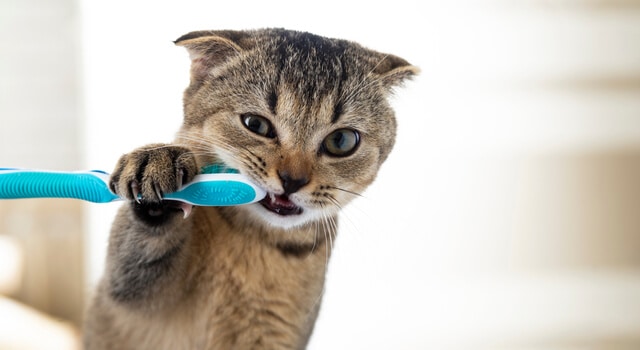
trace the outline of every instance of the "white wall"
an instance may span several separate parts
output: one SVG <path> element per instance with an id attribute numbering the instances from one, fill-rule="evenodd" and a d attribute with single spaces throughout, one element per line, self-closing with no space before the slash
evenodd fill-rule
<path id="1" fill-rule="evenodd" d="M 0 167 L 19 167 L 64 170 L 78 169 L 82 162 L 81 126 L 80 65 L 77 3 L 73 0 L 2 0 L 0 4 Z M 20 302 L 57 317 L 80 323 L 83 312 L 83 301 L 82 204 L 77 201 L 47 200 L 0 201 L 0 237 L 17 242 L 23 257 L 20 282 L 10 295 Z M 5 334 L 21 327 L 28 331 L 30 326 L 9 314 L 0 312 L 0 323 L 9 322 L 14 328 L 4 330 Z M 0 263 L 0 276 L 10 267 Z M 7 344 L 0 333 L 0 348 Z"/>
<path id="2" fill-rule="evenodd" d="M 170 42 L 182 34 L 197 29 L 238 29 L 272 26 L 303 30 L 358 41 L 372 48 L 397 54 L 422 68 L 422 75 L 399 91 L 395 100 L 400 127 L 397 147 L 366 197 L 349 206 L 341 222 L 342 229 L 330 269 L 323 307 L 310 349 L 410 349 L 458 347 L 481 348 L 569 348 L 606 339 L 638 339 L 640 284 L 637 254 L 617 265 L 593 256 L 592 251 L 615 257 L 628 241 L 606 241 L 618 232 L 635 232 L 633 213 L 623 217 L 599 215 L 598 204 L 602 197 L 588 191 L 594 186 L 609 186 L 598 179 L 585 180 L 578 165 L 581 156 L 620 151 L 636 154 L 640 143 L 640 103 L 637 78 L 640 71 L 640 13 L 620 2 L 610 7 L 587 1 L 540 2 L 402 1 L 356 5 L 340 0 L 305 5 L 299 2 L 123 1 L 98 2 L 82 0 L 86 120 L 85 131 L 86 167 L 110 170 L 119 155 L 145 143 L 171 140 L 181 121 L 181 94 L 188 81 L 188 55 Z M 94 282 L 102 269 L 108 228 L 116 206 L 91 206 L 91 231 L 89 237 L 89 279 Z M 583 236 L 595 227 L 593 242 Z M 624 203 L 617 196 L 609 204 Z"/>
<path id="3" fill-rule="evenodd" d="M 36 167 L 54 169 L 72 169 L 78 167 L 80 158 L 78 134 L 79 102 L 77 94 L 79 75 L 76 34 L 77 19 L 75 15 L 73 2 L 69 0 L 54 0 L 45 2 L 8 0 L 0 3 L 0 153 L 1 167 Z"/>

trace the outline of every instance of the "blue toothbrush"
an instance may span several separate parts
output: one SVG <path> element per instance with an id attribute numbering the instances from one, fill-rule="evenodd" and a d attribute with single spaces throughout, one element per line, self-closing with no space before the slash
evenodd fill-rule
<path id="1" fill-rule="evenodd" d="M 9 168 L 0 168 L 0 199 L 51 198 L 71 198 L 84 200 L 96 203 L 106 203 L 124 199 L 110 191 L 108 184 L 109 174 L 100 170 L 68 172 L 36 170 Z M 184 185 L 176 192 L 163 195 L 163 199 L 174 200 L 198 206 L 232 206 L 252 203 L 260 200 L 266 196 L 266 192 L 254 184 L 245 176 L 240 174 L 235 170 L 216 165 L 203 167 L 204 174 L 196 175 L 190 183 Z"/>

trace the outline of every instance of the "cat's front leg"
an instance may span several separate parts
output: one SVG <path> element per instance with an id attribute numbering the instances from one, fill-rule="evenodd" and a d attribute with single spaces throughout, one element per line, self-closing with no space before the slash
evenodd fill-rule
<path id="1" fill-rule="evenodd" d="M 187 148 L 164 144 L 151 144 L 124 155 L 120 159 L 110 179 L 110 187 L 113 192 L 132 201 L 134 209 L 140 220 L 144 221 L 151 225 L 160 225 L 167 222 L 175 212 L 182 210 L 185 217 L 189 214 L 190 207 L 171 201 L 162 201 L 163 194 L 174 192 L 184 184 L 190 181 L 197 173 L 197 168 L 194 156 Z"/>
<path id="2" fill-rule="evenodd" d="M 185 251 L 190 234 L 191 222 L 186 219 L 192 207 L 180 202 L 162 200 L 163 193 L 175 192 L 182 184 L 190 181 L 197 173 L 197 165 L 192 153 L 184 147 L 162 144 L 153 144 L 135 150 L 121 157 L 110 179 L 110 188 L 117 194 L 128 199 L 130 203 L 122 208 L 113 224 L 109 245 L 107 272 L 109 296 L 118 302 L 150 306 L 155 298 L 167 301 L 167 295 L 157 298 L 168 290 L 167 286 L 181 276 L 182 264 L 185 260 Z"/>

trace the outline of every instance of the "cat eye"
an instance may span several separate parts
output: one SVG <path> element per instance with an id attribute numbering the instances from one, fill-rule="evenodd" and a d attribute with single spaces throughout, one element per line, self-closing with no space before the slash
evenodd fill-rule
<path id="1" fill-rule="evenodd" d="M 359 145 L 360 137 L 359 133 L 355 130 L 347 128 L 343 128 L 334 131 L 325 138 L 322 144 L 322 150 L 329 155 L 337 157 L 345 157 L 353 154 Z"/>
<path id="2" fill-rule="evenodd" d="M 265 118 L 257 115 L 249 114 L 241 114 L 241 120 L 244 126 L 249 130 L 261 136 L 269 138 L 275 138 L 276 136 L 274 129 L 271 123 Z"/>

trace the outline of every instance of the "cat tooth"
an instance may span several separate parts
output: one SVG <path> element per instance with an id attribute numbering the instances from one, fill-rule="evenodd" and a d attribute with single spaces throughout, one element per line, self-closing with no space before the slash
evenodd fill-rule
<path id="1" fill-rule="evenodd" d="M 183 219 L 187 219 L 190 215 L 192 211 L 193 207 L 193 205 L 186 203 L 180 203 L 179 209 L 180 208 L 183 212 Z"/>

